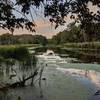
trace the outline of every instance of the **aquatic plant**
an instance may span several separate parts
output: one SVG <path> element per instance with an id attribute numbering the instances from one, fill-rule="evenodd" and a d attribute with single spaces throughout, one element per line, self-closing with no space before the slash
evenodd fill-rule
<path id="1" fill-rule="evenodd" d="M 12 77 L 16 77 L 20 80 L 17 80 L 17 82 L 15 82 L 9 86 L 12 86 L 10 87 L 25 86 L 25 82 L 30 79 L 32 79 L 33 82 L 34 78 L 38 73 L 37 71 L 39 70 L 36 68 L 36 64 L 37 60 L 35 56 L 35 55 L 30 54 L 27 48 L 23 47 L 8 47 L 10 48 L 4 47 L 6 48 L 0 48 L 0 61 L 2 69 L 5 70 L 6 68 L 6 74 L 8 74 L 9 78 L 12 79 Z M 11 71 L 15 73 L 14 75 L 9 75 L 10 70 Z M 33 83 L 32 81 L 31 83 Z"/>

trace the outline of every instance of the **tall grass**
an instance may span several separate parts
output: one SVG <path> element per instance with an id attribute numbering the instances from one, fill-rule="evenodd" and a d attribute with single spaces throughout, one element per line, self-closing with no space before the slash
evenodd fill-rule
<path id="1" fill-rule="evenodd" d="M 34 72 L 35 73 L 38 71 L 34 69 L 36 69 L 36 64 L 37 60 L 35 56 L 36 55 L 31 55 L 28 50 L 28 49 L 24 47 L 10 46 L 4 46 L 6 47 L 1 47 L 0 50 L 0 65 L 2 69 L 1 71 L 0 69 L 0 73 L 4 73 L 3 69 L 4 71 L 6 68 L 6 72 L 5 70 L 6 74 L 10 77 L 11 76 L 9 72 L 14 71 L 16 73 L 16 77 L 18 77 L 19 81 L 23 82 L 25 79 L 26 78 L 29 76 L 33 76 L 34 74 L 34 77 L 32 77 L 32 83 L 34 78 L 35 78 Z M 20 72 L 20 76 L 18 75 Z M 24 84 L 25 86 L 25 81 Z"/>
<path id="2" fill-rule="evenodd" d="M 30 55 L 29 57 L 29 53 L 28 50 L 24 47 L 14 47 L 10 46 L 12 47 L 1 47 L 0 50 L 0 57 L 4 58 L 5 59 L 12 59 L 10 58 L 21 61 L 29 59 Z"/>
<path id="3" fill-rule="evenodd" d="M 100 42 L 83 42 L 81 43 L 69 43 L 63 44 L 64 47 L 77 48 L 82 48 L 85 49 L 83 48 L 90 49 L 100 49 Z"/>

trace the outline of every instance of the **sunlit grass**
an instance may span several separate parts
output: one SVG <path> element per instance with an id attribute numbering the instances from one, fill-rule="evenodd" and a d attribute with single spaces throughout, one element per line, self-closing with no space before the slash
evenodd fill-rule
<path id="1" fill-rule="evenodd" d="M 13 47 L 11 48 L 18 47 L 36 47 L 40 45 L 37 44 L 18 44 L 14 45 L 0 45 L 0 48 L 10 48 Z"/>
<path id="2" fill-rule="evenodd" d="M 81 48 L 85 49 L 83 48 L 92 49 L 100 49 L 100 41 L 96 41 L 98 42 L 86 42 L 74 43 L 67 43 L 63 44 L 64 47 L 77 48 Z"/>
<path id="3" fill-rule="evenodd" d="M 28 49 L 25 47 L 20 46 L 16 46 L 10 45 L 12 46 L 2 46 L 0 49 L 0 57 L 6 59 L 14 59 L 22 61 L 27 59 L 31 57 L 29 57 L 30 55 Z"/>

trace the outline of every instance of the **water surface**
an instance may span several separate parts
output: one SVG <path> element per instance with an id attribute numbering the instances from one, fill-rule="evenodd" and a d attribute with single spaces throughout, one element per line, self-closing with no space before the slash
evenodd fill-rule
<path id="1" fill-rule="evenodd" d="M 41 59 L 40 58 L 37 66 L 45 66 L 45 68 L 43 74 L 43 78 L 46 78 L 46 80 L 42 80 L 42 91 L 39 87 L 38 83 L 35 84 L 35 86 L 29 86 L 22 88 L 9 89 L 8 92 L 4 93 L 0 93 L 0 98 L 2 98 L 2 100 L 18 100 L 19 96 L 21 99 L 22 100 L 87 100 L 94 94 L 96 90 L 95 85 L 91 83 L 91 81 L 87 78 L 83 76 L 83 77 L 78 76 L 74 76 L 68 75 L 59 70 L 57 70 L 57 67 L 65 68 L 66 69 L 70 68 L 83 69 L 90 69 L 97 70 L 99 69 L 99 65 L 95 64 L 83 64 L 65 63 L 60 63 L 56 61 L 57 62 L 51 61 L 52 62 L 45 60 Z M 43 94 L 43 97 L 41 97 L 41 90 Z"/>

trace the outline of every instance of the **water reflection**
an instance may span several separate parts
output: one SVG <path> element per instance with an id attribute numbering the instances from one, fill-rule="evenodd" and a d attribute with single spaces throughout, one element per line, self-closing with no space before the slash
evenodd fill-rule
<path id="1" fill-rule="evenodd" d="M 92 70 L 71 69 L 73 68 L 65 69 L 65 68 L 60 68 L 58 67 L 57 69 L 61 71 L 67 75 L 75 76 L 75 77 L 77 80 L 80 80 L 83 84 L 85 83 L 87 87 L 90 87 L 91 86 L 91 88 L 93 88 L 92 90 L 94 89 L 96 93 L 97 89 L 99 89 L 100 88 L 100 79 L 99 79 L 100 78 L 100 73 Z M 92 92 L 94 92 L 93 90 Z M 94 83 L 92 84 L 92 83 Z M 95 84 L 93 85 L 93 84 Z"/>
<path id="2" fill-rule="evenodd" d="M 75 69 L 70 71 L 70 69 L 63 69 L 64 73 L 60 72 L 63 71 L 60 69 L 62 66 L 59 66 L 59 62 L 60 63 L 63 65 L 69 64 L 67 60 L 60 57 L 57 57 L 61 59 L 56 59 L 57 55 L 49 55 L 49 60 L 46 55 L 46 59 L 44 59 L 42 55 L 42 58 L 41 55 L 37 55 L 38 61 L 37 66 L 39 67 L 44 66 L 44 70 L 42 78 L 42 87 L 41 87 L 43 91 L 43 97 L 41 97 L 39 84 L 36 82 L 35 86 L 29 86 L 21 88 L 9 89 L 5 94 L 5 92 L 0 93 L 0 98 L 2 98 L 2 100 L 62 100 L 74 100 L 76 97 L 76 100 L 88 100 L 91 95 L 92 95 L 95 90 L 95 87 L 90 83 L 92 82 L 84 77 L 79 77 L 83 75 L 86 76 L 88 76 L 94 80 L 96 75 L 95 74 L 93 75 L 94 71 L 91 76 L 91 70 L 89 75 L 88 72 L 83 72 L 85 71 L 81 70 L 76 71 Z M 25 63 L 19 62 L 21 63 L 17 62 L 15 63 L 17 64 L 11 65 L 8 67 L 5 65 L 1 65 L 3 66 L 1 69 L 1 74 L 0 78 L 3 82 L 7 81 L 8 82 L 14 82 L 19 80 L 26 76 L 31 74 L 32 70 L 34 70 L 34 67 L 23 64 Z M 38 78 L 37 78 L 33 81 L 38 81 Z M 53 56 L 56 58 L 54 59 L 52 59 Z M 73 76 L 77 75 L 78 73 L 78 76 L 76 77 Z M 16 70 L 18 74 L 16 76 Z M 11 79 L 10 80 L 11 75 L 13 75 Z M 66 75 L 67 72 L 67 77 Z M 89 90 L 91 89 L 92 91 Z M 51 60 L 50 58 L 51 56 Z M 63 62 L 60 62 L 61 61 Z M 74 64 L 73 65 L 74 67 Z M 21 77 L 22 76 L 24 77 Z"/>

